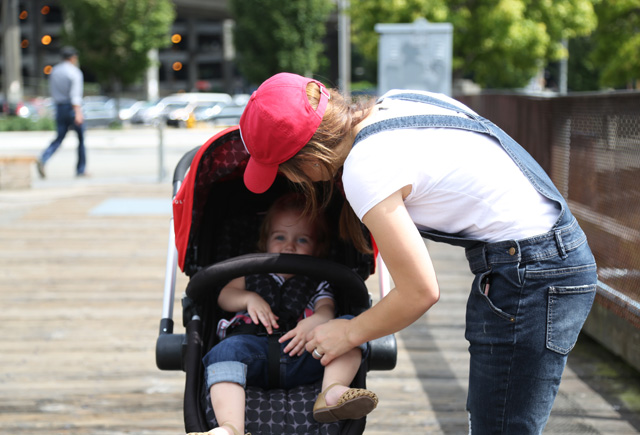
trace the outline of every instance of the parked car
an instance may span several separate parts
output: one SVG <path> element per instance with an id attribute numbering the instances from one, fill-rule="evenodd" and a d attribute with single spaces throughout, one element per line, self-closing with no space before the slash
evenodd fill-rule
<path id="1" fill-rule="evenodd" d="M 154 102 L 146 101 L 135 101 L 131 106 L 124 108 L 121 107 L 119 114 L 121 121 L 133 123 L 133 119 L 142 111 L 154 105 Z"/>
<path id="2" fill-rule="evenodd" d="M 98 96 L 90 96 L 83 98 L 82 106 L 85 126 L 88 128 L 105 127 L 109 126 L 118 120 L 117 112 L 114 104 L 108 97 Z"/>
<path id="3" fill-rule="evenodd" d="M 163 98 L 153 106 L 140 111 L 138 115 L 132 117 L 132 123 L 139 123 L 149 125 L 156 125 L 167 122 L 169 113 L 176 109 L 187 107 L 190 104 L 195 104 L 201 102 L 207 102 L 211 104 L 218 103 L 231 104 L 232 98 L 229 94 L 221 93 L 176 93 Z"/>
<path id="4" fill-rule="evenodd" d="M 221 103 L 216 103 L 205 106 L 200 106 L 193 110 L 193 114 L 196 122 L 205 122 L 213 116 L 218 114 L 227 104 Z"/>
<path id="5" fill-rule="evenodd" d="M 196 102 L 187 104 L 186 106 L 174 110 L 168 113 L 166 123 L 171 126 L 178 127 L 186 127 L 191 116 L 194 121 L 199 121 L 202 114 L 219 112 L 222 107 L 224 107 L 225 103 L 219 102 L 214 103 L 207 101 L 198 101 Z"/>
<path id="6" fill-rule="evenodd" d="M 24 118 L 28 118 L 34 120 L 39 119 L 40 115 L 36 106 L 30 102 L 26 101 L 18 104 L 16 112 L 17 116 Z"/>
<path id="7" fill-rule="evenodd" d="M 237 106 L 242 106 L 247 104 L 251 96 L 250 94 L 236 94 L 232 96 L 233 100 L 233 104 Z"/>
<path id="8" fill-rule="evenodd" d="M 237 125 L 243 112 L 246 105 L 227 105 L 221 109 L 218 113 L 213 115 L 206 119 L 206 122 L 212 125 L 217 127 Z"/>
<path id="9" fill-rule="evenodd" d="M 122 121 L 124 121 L 126 116 L 127 120 L 130 116 L 127 111 L 135 104 L 138 103 L 138 100 L 131 98 L 117 98 L 119 99 L 112 98 L 110 101 L 114 106 L 118 112 L 118 118 Z"/>
<path id="10" fill-rule="evenodd" d="M 83 99 L 83 112 L 85 120 L 85 124 L 86 128 L 107 127 L 123 119 L 120 114 L 124 113 L 138 101 L 131 98 L 110 98 L 103 96 L 88 96 Z"/>
<path id="11" fill-rule="evenodd" d="M 137 110 L 136 112 L 131 115 L 130 122 L 133 124 L 152 125 L 157 116 L 164 106 L 159 105 L 159 101 L 153 101 L 155 102 L 150 102 Z"/>

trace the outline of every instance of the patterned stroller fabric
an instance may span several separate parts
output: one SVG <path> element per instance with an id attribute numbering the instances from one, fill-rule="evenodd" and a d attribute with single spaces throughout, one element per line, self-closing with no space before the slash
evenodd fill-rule
<path id="1" fill-rule="evenodd" d="M 246 391 L 247 403 L 245 431 L 253 434 L 270 435 L 292 434 L 301 435 L 317 434 L 322 435 L 339 435 L 346 422 L 319 423 L 314 420 L 312 414 L 314 402 L 320 391 L 320 383 L 316 383 L 312 387 L 306 386 L 297 387 L 289 390 L 278 389 L 270 390 L 263 390 L 258 388 L 248 387 Z M 204 399 L 208 405 L 206 409 L 206 417 L 211 427 L 216 427 L 218 423 L 211 407 L 209 393 L 203 388 Z"/>

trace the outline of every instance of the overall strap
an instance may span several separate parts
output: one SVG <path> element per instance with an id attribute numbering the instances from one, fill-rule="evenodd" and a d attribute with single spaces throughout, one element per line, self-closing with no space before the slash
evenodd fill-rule
<path id="1" fill-rule="evenodd" d="M 491 131 L 484 122 L 484 118 L 476 114 L 448 102 L 426 95 L 414 93 L 395 94 L 386 98 L 391 99 L 399 99 L 424 103 L 450 110 L 467 115 L 463 117 L 452 115 L 440 115 L 438 114 L 406 116 L 386 119 L 378 122 L 373 123 L 363 128 L 357 135 L 352 146 L 370 136 L 383 131 L 389 130 L 431 127 L 448 128 L 453 128 L 493 135 Z"/>
<path id="2" fill-rule="evenodd" d="M 387 99 L 397 99 L 418 102 L 424 103 L 454 111 L 465 114 L 470 118 L 480 120 L 484 119 L 479 115 L 444 100 L 439 99 L 429 95 L 408 92 L 406 93 L 395 94 L 384 98 Z M 377 100 L 382 102 L 382 99 Z"/>
<path id="3" fill-rule="evenodd" d="M 419 128 L 427 127 L 452 128 L 487 134 L 492 134 L 490 130 L 483 124 L 475 120 L 451 115 L 413 115 L 387 119 L 373 123 L 365 127 L 357 134 L 352 147 L 368 137 L 380 132 L 389 130 Z"/>

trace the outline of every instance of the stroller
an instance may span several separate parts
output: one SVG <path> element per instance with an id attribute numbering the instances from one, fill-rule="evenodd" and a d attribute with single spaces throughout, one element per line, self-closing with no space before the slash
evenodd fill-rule
<path id="1" fill-rule="evenodd" d="M 326 258 L 287 254 L 255 254 L 258 231 L 263 215 L 275 199 L 292 189 L 291 184 L 281 175 L 267 192 L 258 196 L 246 189 L 242 177 L 248 157 L 236 125 L 218 133 L 203 145 L 186 153 L 176 166 L 173 181 L 173 210 L 168 247 L 162 318 L 156 346 L 156 364 L 160 370 L 181 370 L 185 371 L 184 419 L 186 432 L 203 432 L 217 426 L 204 379 L 204 369 L 201 359 L 218 341 L 216 326 L 221 318 L 230 318 L 233 313 L 224 312 L 216 303 L 219 290 L 232 279 L 254 273 L 287 273 L 305 275 L 330 282 L 334 288 L 338 315 L 349 314 L 356 315 L 371 307 L 371 298 L 363 281 L 375 270 L 374 256 L 360 253 L 349 244 L 335 238 L 331 243 L 330 255 Z M 246 419 L 245 431 L 254 434 L 362 434 L 367 418 L 329 423 L 318 423 L 313 419 L 312 408 L 321 386 L 320 382 L 291 389 L 246 387 Z M 397 350 L 395 337 L 390 335 L 369 343 L 369 352 L 351 386 L 357 388 L 366 388 L 366 373 L 370 370 L 390 370 L 395 367 Z M 182 300 L 184 334 L 174 334 L 173 308 L 177 265 L 189 278 Z M 340 209 L 344 200 L 337 188 L 326 211 L 332 234 L 337 234 L 337 223 Z M 278 358 L 269 358 L 269 364 L 278 364 Z"/>

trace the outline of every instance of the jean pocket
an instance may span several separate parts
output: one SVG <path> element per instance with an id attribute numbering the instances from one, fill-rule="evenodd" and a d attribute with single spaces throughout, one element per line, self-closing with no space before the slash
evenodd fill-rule
<path id="1" fill-rule="evenodd" d="M 560 354 L 565 355 L 569 353 L 574 346 L 584 323 L 590 311 L 596 292 L 596 284 L 579 286 L 560 286 L 550 287 L 548 291 L 547 324 L 547 337 L 546 344 L 547 348 Z"/>
<path id="2" fill-rule="evenodd" d="M 501 299 L 500 294 L 504 295 L 506 293 L 499 290 L 499 286 L 493 286 L 492 277 L 492 270 L 489 270 L 480 275 L 477 281 L 478 283 L 475 288 L 478 297 L 485 301 L 491 311 L 501 318 L 510 322 L 515 322 L 515 316 L 503 310 L 498 306 L 506 303 L 503 296 Z"/>

